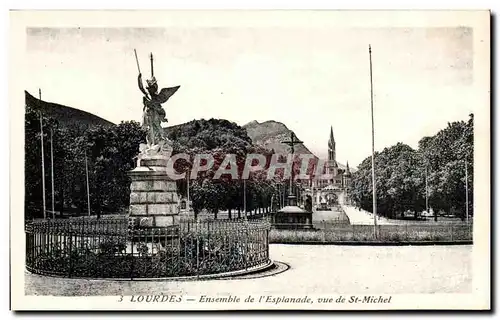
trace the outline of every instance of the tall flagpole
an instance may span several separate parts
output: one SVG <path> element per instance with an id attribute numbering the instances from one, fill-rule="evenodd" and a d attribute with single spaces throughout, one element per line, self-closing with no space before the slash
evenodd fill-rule
<path id="1" fill-rule="evenodd" d="M 90 204 L 89 184 L 89 180 L 88 169 L 87 156 L 86 151 L 85 149 L 85 162 L 86 176 L 86 180 L 87 198 L 88 216 L 90 216 L 91 215 Z"/>
<path id="2" fill-rule="evenodd" d="M 54 167 L 53 148 L 53 130 L 52 127 L 50 132 L 51 134 L 51 139 L 50 143 L 51 149 L 51 174 L 52 200 L 52 217 L 54 220 L 55 216 L 55 201 L 54 188 Z"/>
<path id="3" fill-rule="evenodd" d="M 46 208 L 45 189 L 45 175 L 44 154 L 44 142 L 43 135 L 44 137 L 43 130 L 43 122 L 42 118 L 41 101 L 41 89 L 39 89 L 39 111 L 40 119 L 41 139 L 41 152 L 42 178 L 42 182 L 43 210 L 43 216 L 45 220 L 46 218 Z"/>
<path id="4" fill-rule="evenodd" d="M 374 227 L 375 235 L 376 237 L 377 217 L 377 213 L 376 190 L 375 169 L 374 146 L 374 121 L 373 98 L 373 90 L 372 67 L 371 45 L 369 45 L 369 46 L 370 71 L 370 77 L 371 99 L 371 111 L 372 133 L 372 174 L 373 196 L 373 210 L 372 208 L 374 219 Z"/>

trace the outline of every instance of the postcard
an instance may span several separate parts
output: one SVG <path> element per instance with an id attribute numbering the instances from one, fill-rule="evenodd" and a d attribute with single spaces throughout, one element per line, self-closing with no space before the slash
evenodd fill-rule
<path id="1" fill-rule="evenodd" d="M 19 11 L 10 11 L 10 89 L 11 292 L 12 310 L 490 310 L 490 11 L 381 11 L 287 10 L 251 11 Z"/>

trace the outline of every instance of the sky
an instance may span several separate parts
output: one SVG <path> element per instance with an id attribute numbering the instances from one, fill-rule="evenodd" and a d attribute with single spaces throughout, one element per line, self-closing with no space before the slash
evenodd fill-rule
<path id="1" fill-rule="evenodd" d="M 261 121 L 273 120 L 282 122 L 297 135 L 312 152 L 325 158 L 331 125 L 335 134 L 337 161 L 355 166 L 371 154 L 370 72 L 368 43 L 372 48 L 375 138 L 375 151 L 402 142 L 416 148 L 421 137 L 435 134 L 449 122 L 464 120 L 476 109 L 473 92 L 473 29 L 464 27 L 436 28 L 360 28 L 318 27 L 266 27 L 87 28 L 27 28 L 25 66 L 30 72 L 25 89 L 35 96 L 41 87 L 43 100 L 62 104 L 90 112 L 115 123 L 131 120 L 141 121 L 142 95 L 137 86 L 138 71 L 134 54 L 136 48 L 144 80 L 150 77 L 149 52 L 154 54 L 154 72 L 160 88 L 181 85 L 176 94 L 164 105 L 171 126 L 195 119 L 224 118 L 242 125 L 254 120 Z"/>

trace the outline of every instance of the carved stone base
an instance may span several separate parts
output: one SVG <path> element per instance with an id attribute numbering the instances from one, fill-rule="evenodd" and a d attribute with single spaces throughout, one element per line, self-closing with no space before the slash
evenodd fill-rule
<path id="1" fill-rule="evenodd" d="M 174 225 L 179 223 L 179 217 L 180 209 L 178 196 L 176 182 L 167 176 L 166 167 L 168 156 L 157 154 L 155 155 L 142 155 L 140 159 L 140 166 L 128 173 L 132 180 L 131 186 L 129 216 L 130 223 L 137 227 L 164 227 Z"/>

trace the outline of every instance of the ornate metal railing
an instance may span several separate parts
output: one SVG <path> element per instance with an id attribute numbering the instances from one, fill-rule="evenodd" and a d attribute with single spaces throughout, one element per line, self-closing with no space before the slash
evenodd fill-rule
<path id="1" fill-rule="evenodd" d="M 269 263 L 269 224 L 262 222 L 203 221 L 205 222 L 185 221 L 178 225 L 169 227 L 136 228 L 129 226 L 126 219 L 89 220 L 81 219 L 33 221 L 26 224 L 26 266 L 29 271 L 39 274 L 68 277 L 109 278 L 158 278 L 214 274 L 246 269 Z"/>

